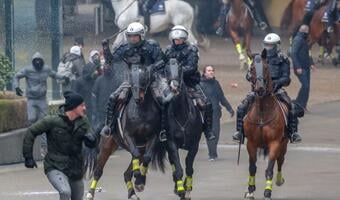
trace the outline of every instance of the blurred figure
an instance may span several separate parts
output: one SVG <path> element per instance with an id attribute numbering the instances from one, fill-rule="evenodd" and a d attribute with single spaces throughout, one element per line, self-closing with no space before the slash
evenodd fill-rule
<path id="1" fill-rule="evenodd" d="M 270 32 L 271 28 L 266 17 L 260 0 L 244 0 L 244 2 L 249 8 L 252 13 L 253 18 L 260 29 L 264 31 Z M 230 9 L 229 0 L 222 0 L 223 4 L 220 11 L 219 22 L 219 27 L 216 31 L 216 35 L 222 36 L 225 31 L 226 23 L 226 18 L 228 14 Z"/>
<path id="2" fill-rule="evenodd" d="M 74 40 L 74 46 L 76 46 L 80 47 L 81 52 L 81 56 L 82 60 L 81 59 L 82 65 L 85 65 L 86 62 L 85 61 L 84 54 L 83 56 L 84 42 L 84 38 L 81 36 L 77 36 L 79 37 L 75 37 Z"/>
<path id="3" fill-rule="evenodd" d="M 219 83 L 216 79 L 215 77 L 214 68 L 211 66 L 206 66 L 203 70 L 203 74 L 200 83 L 201 86 L 203 91 L 209 100 L 211 101 L 213 110 L 213 120 L 212 124 L 213 134 L 215 135 L 216 139 L 211 141 L 207 141 L 209 156 L 209 160 L 212 161 L 218 158 L 217 149 L 220 133 L 220 119 L 222 115 L 221 108 L 220 104 L 225 107 L 228 112 L 229 112 L 231 117 L 235 116 L 234 115 L 234 111 L 232 107 L 228 101 L 225 97 L 224 93 Z"/>
<path id="4" fill-rule="evenodd" d="M 47 88 L 47 78 L 50 77 L 54 79 L 62 80 L 63 78 L 62 76 L 58 75 L 50 68 L 46 65 L 42 56 L 38 51 L 32 56 L 32 64 L 24 67 L 15 74 L 14 80 L 13 84 L 15 89 L 18 96 L 23 96 L 23 92 L 20 87 L 20 79 L 25 77 L 26 81 L 26 86 L 27 108 L 28 120 L 30 124 L 34 123 L 45 116 L 48 112 L 48 107 L 46 98 Z M 46 154 L 47 150 L 46 135 L 44 134 L 41 138 L 41 151 L 43 157 Z"/>
<path id="5" fill-rule="evenodd" d="M 291 55 L 295 74 L 298 78 L 301 84 L 301 87 L 296 98 L 295 102 L 305 109 L 306 111 L 307 107 L 307 103 L 309 98 L 310 88 L 310 69 L 315 67 L 314 66 L 313 60 L 312 58 L 309 54 L 309 49 L 308 40 L 307 42 L 309 31 L 309 27 L 306 25 L 301 25 L 299 29 L 299 31 L 294 38 L 292 42 L 292 51 Z"/>
<path id="6" fill-rule="evenodd" d="M 113 66 L 112 66 L 105 64 L 103 70 L 103 74 L 96 79 L 92 90 L 92 103 L 94 119 L 94 127 L 96 128 L 103 124 L 105 119 L 105 110 L 107 106 L 107 103 L 111 94 L 118 88 L 119 84 L 119 83 L 115 77 L 114 71 L 113 70 Z"/>
<path id="7" fill-rule="evenodd" d="M 92 98 L 92 89 L 96 80 L 98 76 L 100 76 L 102 72 L 101 68 L 100 57 L 99 51 L 95 50 L 90 51 L 89 62 L 84 66 L 82 74 L 74 83 L 71 89 L 81 95 L 84 99 L 85 104 L 87 109 L 87 113 L 86 114 L 90 121 L 93 126 L 93 109 L 91 100 Z"/>
<path id="8" fill-rule="evenodd" d="M 71 90 L 72 86 L 73 85 L 75 80 L 79 78 L 82 75 L 84 64 L 83 60 L 81 56 L 81 48 L 78 46 L 72 46 L 70 49 L 69 53 L 66 53 L 59 64 L 58 69 L 58 73 L 62 76 L 66 77 L 65 81 L 60 82 L 62 85 L 62 91 L 64 92 L 68 90 Z"/>

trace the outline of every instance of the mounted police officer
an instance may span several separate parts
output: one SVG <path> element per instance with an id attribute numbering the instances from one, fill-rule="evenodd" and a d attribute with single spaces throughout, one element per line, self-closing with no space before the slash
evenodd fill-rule
<path id="1" fill-rule="evenodd" d="M 289 110 L 288 119 L 288 132 L 290 139 L 292 143 L 297 143 L 301 142 L 301 138 L 297 131 L 298 120 L 296 104 L 292 103 L 286 91 L 281 87 L 287 87 L 290 83 L 290 63 L 287 57 L 283 55 L 280 51 L 280 37 L 274 33 L 270 33 L 263 39 L 264 47 L 267 51 L 267 56 L 269 67 L 270 72 L 273 83 L 273 91 L 280 101 L 282 101 L 287 105 Z M 254 94 L 250 92 L 247 96 L 237 108 L 237 122 L 236 126 L 237 132 L 235 132 L 233 136 L 233 140 L 240 141 L 242 137 L 243 133 L 243 120 L 248 111 L 249 107 L 254 101 Z M 250 74 L 248 73 L 246 78 L 250 81 Z"/>
<path id="2" fill-rule="evenodd" d="M 198 70 L 198 59 L 199 61 L 198 49 L 196 46 L 192 45 L 187 42 L 188 36 L 188 32 L 185 26 L 177 25 L 172 28 L 170 33 L 169 38 L 172 44 L 166 48 L 165 55 L 168 60 L 174 57 L 182 68 L 183 72 L 183 76 L 184 82 L 187 87 L 187 90 L 191 98 L 196 99 L 197 103 L 199 109 L 204 112 L 205 130 L 205 135 L 207 140 L 211 140 L 216 139 L 212 131 L 212 113 L 213 115 L 212 105 L 203 92 L 199 84 L 200 82 L 200 74 Z"/>
<path id="3" fill-rule="evenodd" d="M 150 28 L 149 25 L 150 27 L 150 11 L 155 4 L 158 0 L 140 0 L 142 5 L 143 12 L 144 18 L 144 24 Z"/>
<path id="4" fill-rule="evenodd" d="M 270 26 L 268 23 L 265 15 L 260 1 L 252 0 L 244 0 L 244 3 L 249 7 L 254 19 L 261 30 L 270 30 Z M 230 10 L 230 5 L 229 0 L 222 0 L 223 5 L 222 6 L 220 10 L 219 19 L 218 17 L 219 25 L 219 26 L 216 32 L 217 35 L 222 36 L 224 32 L 226 25 L 226 18 Z"/>
<path id="5" fill-rule="evenodd" d="M 108 41 L 103 41 L 103 45 L 104 55 L 106 62 L 111 65 L 115 61 L 124 61 L 129 67 L 133 64 L 139 64 L 146 67 L 148 66 L 152 67 L 151 73 L 157 73 L 162 71 L 164 64 L 163 59 L 164 55 L 159 45 L 156 41 L 152 40 L 145 40 L 145 33 L 144 26 L 137 22 L 132 22 L 128 27 L 125 33 L 127 39 L 127 43 L 123 44 L 116 49 L 112 55 L 109 48 Z M 120 86 L 115 92 L 110 95 L 109 99 L 106 113 L 105 126 L 102 131 L 102 134 L 109 135 L 111 132 L 111 128 L 115 128 L 115 116 L 118 111 L 119 107 L 123 105 L 129 101 L 130 97 L 130 89 L 131 87 L 129 82 L 125 81 Z"/>

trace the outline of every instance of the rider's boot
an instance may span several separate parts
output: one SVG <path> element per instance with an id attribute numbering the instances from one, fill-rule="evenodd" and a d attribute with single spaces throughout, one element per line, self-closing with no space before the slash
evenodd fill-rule
<path id="1" fill-rule="evenodd" d="M 212 105 L 211 103 L 207 103 L 204 115 L 204 119 L 205 123 L 204 126 L 205 128 L 204 133 L 207 140 L 210 141 L 216 139 L 216 138 L 213 132 L 212 127 L 212 122 L 213 112 Z"/>
<path id="2" fill-rule="evenodd" d="M 240 142 L 240 140 L 243 144 L 243 140 L 244 136 L 243 138 L 244 133 L 243 128 L 243 123 L 244 113 L 242 109 L 238 108 L 237 111 L 236 127 L 236 131 L 233 135 L 232 139 L 237 142 Z"/>
<path id="3" fill-rule="evenodd" d="M 295 109 L 295 105 L 296 104 L 292 103 L 291 108 L 289 112 L 288 121 L 288 131 L 290 138 L 291 143 L 301 143 L 302 139 L 298 132 L 298 115 L 297 117 Z"/>
<path id="4" fill-rule="evenodd" d="M 166 122 L 167 124 L 167 113 L 164 105 L 162 105 L 161 108 L 161 130 L 159 134 L 159 139 L 162 143 L 163 142 L 167 141 L 168 138 L 167 137 Z"/>

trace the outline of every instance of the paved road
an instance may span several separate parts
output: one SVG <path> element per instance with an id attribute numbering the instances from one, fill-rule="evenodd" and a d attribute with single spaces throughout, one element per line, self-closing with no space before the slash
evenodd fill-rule
<path id="1" fill-rule="evenodd" d="M 304 142 L 300 145 L 290 145 L 284 170 L 286 182 L 281 188 L 274 187 L 273 198 L 280 200 L 339 200 L 340 160 L 340 139 L 339 135 L 340 125 L 340 101 L 313 106 L 311 110 L 311 114 L 307 114 L 300 126 Z M 233 124 L 225 124 L 222 128 L 223 135 L 219 151 L 219 161 L 209 162 L 207 158 L 207 149 L 203 143 L 195 163 L 194 190 L 191 197 L 196 200 L 210 199 L 217 200 L 229 200 L 242 199 L 246 186 L 248 162 L 245 149 L 242 149 L 241 166 L 236 166 L 236 158 L 237 146 L 232 144 L 229 139 L 233 130 Z M 0 178 L 1 182 L 0 195 L 0 200 L 43 200 L 58 199 L 57 195 L 43 174 L 41 163 L 39 163 L 39 168 L 34 170 L 26 169 L 20 164 L 0 167 Z M 100 200 L 107 200 L 112 199 L 121 200 L 127 197 L 122 174 L 131 156 L 124 151 L 118 151 L 110 160 L 104 171 L 104 175 L 99 185 L 104 190 L 95 197 Z M 164 174 L 151 171 L 148 178 L 146 190 L 140 194 L 141 199 L 154 200 L 162 199 L 167 200 L 176 199 L 172 192 L 173 186 L 169 170 Z M 264 175 L 265 161 L 261 159 L 258 162 L 258 173 L 256 198 L 261 199 L 264 186 Z"/>

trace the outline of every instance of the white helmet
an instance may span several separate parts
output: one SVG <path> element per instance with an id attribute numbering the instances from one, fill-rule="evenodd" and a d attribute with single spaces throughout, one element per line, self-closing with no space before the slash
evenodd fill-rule
<path id="1" fill-rule="evenodd" d="M 184 26 L 180 25 L 175 25 L 177 26 L 174 26 L 171 30 L 169 34 L 169 38 L 171 42 L 172 41 L 175 39 L 183 39 L 185 42 L 188 38 L 188 32 L 186 28 Z"/>
<path id="2" fill-rule="evenodd" d="M 79 56 L 81 55 L 81 48 L 78 46 L 72 46 L 70 49 L 70 53 L 75 54 Z"/>
<path id="3" fill-rule="evenodd" d="M 274 33 L 270 33 L 266 35 L 263 41 L 264 47 L 265 49 L 270 50 L 272 49 L 277 52 L 280 51 L 280 42 L 281 44 L 280 36 L 278 34 Z"/>
<path id="4" fill-rule="evenodd" d="M 140 36 L 143 41 L 145 34 L 145 29 L 143 25 L 141 23 L 137 22 L 134 22 L 130 24 L 129 25 L 126 30 L 125 32 L 126 36 L 133 35 L 140 35 Z"/>

